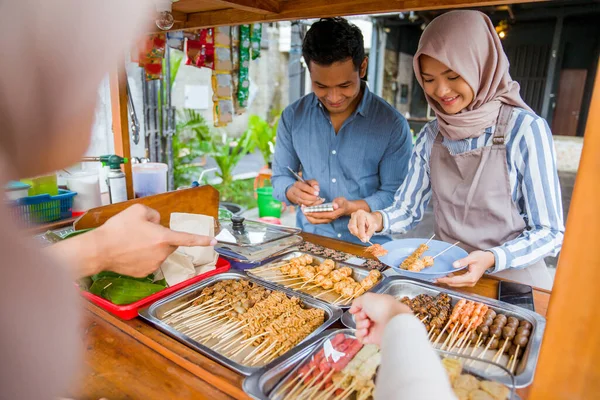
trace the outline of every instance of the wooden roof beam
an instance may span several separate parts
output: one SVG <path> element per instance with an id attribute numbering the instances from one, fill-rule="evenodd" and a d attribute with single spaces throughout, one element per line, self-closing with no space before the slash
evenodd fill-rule
<path id="1" fill-rule="evenodd" d="M 193 13 L 189 13 L 185 27 L 190 28 L 245 24 L 255 22 L 270 22 L 282 20 L 291 20 L 350 15 L 386 13 L 394 12 L 473 7 L 509 4 L 514 3 L 514 0 L 330 0 L 326 1 L 320 0 L 295 0 L 282 2 L 280 13 L 270 14 L 263 12 L 253 14 L 240 9 L 233 9 Z M 535 2 L 544 0 L 526 0 L 520 2 Z M 237 2 L 252 0 L 235 0 Z"/>
<path id="2" fill-rule="evenodd" d="M 281 8 L 279 0 L 212 0 L 213 3 L 221 4 L 225 7 L 230 7 L 236 10 L 240 10 L 249 12 L 254 13 L 271 15 L 278 14 Z"/>

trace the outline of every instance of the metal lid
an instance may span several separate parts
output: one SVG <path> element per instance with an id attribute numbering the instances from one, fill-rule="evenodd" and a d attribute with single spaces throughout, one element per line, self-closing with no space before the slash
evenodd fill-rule
<path id="1" fill-rule="evenodd" d="M 237 216 L 233 216 L 230 220 L 219 220 L 220 229 L 216 237 L 219 243 L 229 244 L 243 247 L 248 246 L 257 246 L 269 243 L 300 233 L 300 229 L 268 224 L 251 220 L 245 220 L 245 218 Z"/>

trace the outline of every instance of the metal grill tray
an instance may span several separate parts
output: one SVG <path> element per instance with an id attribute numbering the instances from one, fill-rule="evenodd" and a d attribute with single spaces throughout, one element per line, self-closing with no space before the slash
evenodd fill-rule
<path id="1" fill-rule="evenodd" d="M 259 281 L 241 272 L 231 271 L 214 276 L 171 295 L 153 304 L 149 307 L 140 311 L 139 316 L 158 329 L 182 343 L 243 375 L 249 375 L 258 370 L 261 366 L 249 366 L 239 363 L 253 348 L 248 349 L 233 359 L 226 356 L 212 349 L 210 345 L 205 345 L 200 343 L 167 324 L 162 322 L 162 316 L 170 310 L 197 297 L 204 288 L 221 281 L 238 279 L 251 281 L 268 289 L 282 292 L 290 297 L 294 296 L 300 298 L 306 307 L 324 309 L 327 318 L 324 323 L 307 337 L 303 342 L 319 334 L 336 321 L 342 315 L 342 310 L 312 297 L 301 294 Z M 286 352 L 274 360 L 274 362 L 285 356 Z"/>
<path id="2" fill-rule="evenodd" d="M 299 291 L 298 287 L 292 288 L 287 287 L 272 281 L 267 278 L 253 274 L 254 269 L 250 269 L 245 272 L 250 276 L 264 282 L 275 285 L 279 288 L 284 288 L 295 293 L 301 294 L 314 298 L 325 290 L 321 288 L 311 289 L 307 291 Z M 289 252 L 260 267 L 255 269 L 258 270 L 279 264 L 283 264 L 287 260 L 307 254 L 311 256 L 316 261 L 320 263 L 327 259 L 327 257 L 318 256 L 309 252 L 297 251 Z M 358 282 L 363 279 L 369 274 L 370 270 L 348 263 L 338 261 L 334 261 L 336 265 L 336 269 L 343 267 L 350 267 L 353 271 L 352 278 Z M 335 300 L 339 298 L 339 294 L 334 292 L 330 292 L 317 299 L 332 305 Z M 273 277 L 286 277 L 280 271 L 276 270 L 266 271 Z M 383 274 L 378 283 L 367 291 L 372 292 L 379 288 L 383 281 Z M 351 302 L 335 305 L 338 307 L 345 309 L 350 307 Z M 301 282 L 301 278 L 298 278 L 298 282 Z"/>
<path id="3" fill-rule="evenodd" d="M 295 372 L 300 368 L 315 354 L 322 349 L 325 340 L 330 339 L 340 333 L 344 334 L 348 337 L 354 337 L 354 329 L 344 329 L 340 330 L 328 330 L 321 333 L 312 339 L 305 342 L 279 359 L 263 367 L 244 380 L 243 387 L 244 391 L 254 399 L 259 400 L 268 400 L 273 399 L 280 400 L 281 396 L 276 396 L 275 393 L 292 378 Z M 511 388 L 515 388 L 514 381 L 511 377 L 510 372 L 503 367 L 494 365 L 492 371 L 488 371 L 488 373 L 480 374 L 475 370 L 466 366 L 471 359 L 470 357 L 461 356 L 457 357 L 465 362 L 464 371 L 481 379 L 490 379 L 496 381 L 501 382 Z M 441 351 L 437 351 L 440 356 L 456 357 L 456 355 Z M 512 389 L 511 400 L 521 400 Z M 494 368 L 501 374 L 493 376 Z M 485 363 L 486 367 L 492 363 Z M 505 379 L 499 379 L 501 375 Z"/>
<path id="4" fill-rule="evenodd" d="M 423 281 L 405 277 L 394 276 L 386 278 L 382 284 L 377 287 L 376 293 L 388 294 L 398 298 L 405 296 L 412 298 L 419 294 L 426 294 L 434 296 L 441 292 L 446 293 L 451 297 L 453 306 L 461 299 L 476 301 L 484 304 L 496 311 L 531 323 L 533 327 L 527 346 L 520 361 L 515 370 L 515 384 L 517 388 L 526 387 L 532 383 L 546 323 L 545 319 L 537 313 L 507 303 L 477 295 L 472 295 L 438 287 Z M 346 327 L 354 329 L 355 325 L 353 317 L 349 312 L 345 312 L 341 320 Z M 495 354 L 495 350 L 491 354 Z"/>

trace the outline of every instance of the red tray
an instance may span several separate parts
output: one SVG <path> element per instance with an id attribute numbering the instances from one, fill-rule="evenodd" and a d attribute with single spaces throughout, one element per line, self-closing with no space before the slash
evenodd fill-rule
<path id="1" fill-rule="evenodd" d="M 84 290 L 79 291 L 81 295 L 93 303 L 100 307 L 124 320 L 129 320 L 138 316 L 138 310 L 181 289 L 217 274 L 230 270 L 230 262 L 219 256 L 216 265 L 216 269 L 189 279 L 171 287 L 166 288 L 152 295 L 127 305 L 117 305 L 105 299 Z"/>

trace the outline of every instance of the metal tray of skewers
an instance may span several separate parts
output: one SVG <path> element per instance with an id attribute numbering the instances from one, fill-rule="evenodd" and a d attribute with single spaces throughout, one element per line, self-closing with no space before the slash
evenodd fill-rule
<path id="1" fill-rule="evenodd" d="M 295 291 L 343 308 L 350 307 L 352 300 L 365 292 L 375 290 L 383 282 L 383 275 L 377 270 L 370 270 L 354 265 L 329 259 L 300 251 L 294 251 L 283 255 L 271 262 L 260 267 L 246 270 L 247 274 L 262 281 Z"/>
<path id="2" fill-rule="evenodd" d="M 526 387 L 532 383 L 546 323 L 544 318 L 536 313 L 507 303 L 476 295 L 471 295 L 435 286 L 419 280 L 405 277 L 394 276 L 386 278 L 376 291 L 377 293 L 390 294 L 409 306 L 418 318 L 426 325 L 430 339 L 436 348 L 456 353 L 470 355 L 483 359 L 487 359 L 508 368 L 515 376 L 516 388 Z M 340 321 L 349 328 L 355 328 L 354 318 L 349 312 L 345 312 Z M 463 306 L 457 308 L 459 301 Z M 454 319 L 458 319 L 458 323 L 454 324 Z M 469 308 L 463 307 L 469 303 Z"/>
<path id="3" fill-rule="evenodd" d="M 342 313 L 341 309 L 316 299 L 259 281 L 241 272 L 231 271 L 214 276 L 158 301 L 139 313 L 142 318 L 160 330 L 197 351 L 210 357 L 236 371 L 244 375 L 249 375 L 268 363 L 277 360 L 304 341 L 319 334 L 338 319 Z"/>
<path id="4" fill-rule="evenodd" d="M 354 337 L 354 330 L 343 329 L 325 331 L 280 359 L 267 365 L 245 379 L 243 387 L 247 394 L 257 400 L 275 400 L 297 398 L 323 400 L 349 398 L 364 400 L 373 398 L 376 376 L 381 360 L 381 350 L 374 344 L 363 345 Z M 468 356 L 438 351 L 452 387 L 459 398 L 469 398 L 471 392 L 484 392 L 484 398 L 499 400 L 517 400 L 513 375 L 504 367 Z M 477 368 L 472 367 L 477 364 Z"/>

